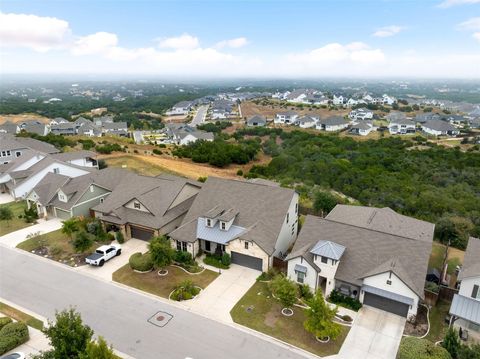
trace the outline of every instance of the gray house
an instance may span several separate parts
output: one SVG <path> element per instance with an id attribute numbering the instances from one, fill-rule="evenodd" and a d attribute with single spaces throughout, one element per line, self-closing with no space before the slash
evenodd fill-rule
<path id="1" fill-rule="evenodd" d="M 258 115 L 256 115 L 249 118 L 246 123 L 248 127 L 261 127 L 266 126 L 267 122 L 266 118 L 264 116 Z"/>
<path id="2" fill-rule="evenodd" d="M 16 137 L 10 134 L 0 133 L 0 164 L 5 164 L 21 156 L 25 152 L 32 151 L 36 151 L 42 154 L 52 154 L 57 153 L 60 151 L 52 145 L 32 138 L 24 137 Z"/>

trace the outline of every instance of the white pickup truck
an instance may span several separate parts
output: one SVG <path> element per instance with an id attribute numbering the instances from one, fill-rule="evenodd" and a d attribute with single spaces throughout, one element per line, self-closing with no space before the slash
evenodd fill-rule
<path id="1" fill-rule="evenodd" d="M 103 266 L 105 262 L 116 256 L 119 256 L 121 253 L 121 247 L 117 245 L 104 245 L 96 249 L 96 251 L 85 259 L 86 263 L 91 265 L 98 266 Z"/>

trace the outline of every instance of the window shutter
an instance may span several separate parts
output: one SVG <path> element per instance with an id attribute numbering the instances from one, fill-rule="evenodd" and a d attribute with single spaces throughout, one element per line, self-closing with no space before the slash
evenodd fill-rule
<path id="1" fill-rule="evenodd" d="M 479 290 L 479 285 L 474 285 L 473 288 L 472 294 L 472 298 L 477 298 Z"/>

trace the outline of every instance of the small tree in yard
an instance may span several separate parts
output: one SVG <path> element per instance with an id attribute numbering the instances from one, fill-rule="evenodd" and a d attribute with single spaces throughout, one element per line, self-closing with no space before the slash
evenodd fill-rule
<path id="1" fill-rule="evenodd" d="M 457 358 L 458 352 L 461 345 L 458 333 L 453 327 L 450 327 L 445 335 L 442 345 L 450 354 L 453 358 Z"/>
<path id="2" fill-rule="evenodd" d="M 328 337 L 333 340 L 336 339 L 341 332 L 341 326 L 333 321 L 337 310 L 330 308 L 324 299 L 321 291 L 319 290 L 313 298 L 307 302 L 310 308 L 307 311 L 307 319 L 304 323 L 304 328 L 318 338 L 324 338 Z"/>
<path id="3" fill-rule="evenodd" d="M 79 230 L 79 224 L 76 218 L 71 218 L 62 222 L 62 226 L 61 231 L 72 239 L 73 239 L 73 234 Z"/>
<path id="4" fill-rule="evenodd" d="M 99 336 L 97 342 L 93 341 L 87 344 L 86 351 L 78 357 L 80 359 L 113 359 L 118 358 L 114 353 L 112 347 L 108 345 L 103 337 Z"/>
<path id="5" fill-rule="evenodd" d="M 278 275 L 271 281 L 271 289 L 273 293 L 278 299 L 285 308 L 291 308 L 296 301 L 298 292 L 297 287 L 291 280 L 282 275 Z"/>
<path id="6" fill-rule="evenodd" d="M 9 225 L 9 221 L 13 219 L 13 212 L 10 208 L 6 206 L 2 206 L 1 208 L 0 206 L 0 220 L 8 222 L 7 223 L 7 225 Z"/>
<path id="7" fill-rule="evenodd" d="M 316 212 L 320 212 L 322 217 L 324 217 L 324 213 L 325 214 L 329 212 L 337 205 L 338 201 L 336 197 L 330 193 L 328 192 L 319 191 L 315 195 L 313 207 Z"/>
<path id="8" fill-rule="evenodd" d="M 153 262 L 155 266 L 161 270 L 172 263 L 176 255 L 175 251 L 171 246 L 170 241 L 164 236 L 160 236 L 162 237 L 157 237 L 152 239 L 149 244 L 149 249 L 151 256 Z"/>
<path id="9" fill-rule="evenodd" d="M 78 233 L 77 233 L 73 242 L 74 249 L 78 252 L 83 252 L 90 248 L 92 246 L 93 242 L 90 235 L 83 231 Z"/>

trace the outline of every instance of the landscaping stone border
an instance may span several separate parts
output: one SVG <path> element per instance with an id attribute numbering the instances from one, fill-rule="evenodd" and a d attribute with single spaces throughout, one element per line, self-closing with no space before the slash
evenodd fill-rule
<path id="1" fill-rule="evenodd" d="M 205 267 L 201 266 L 199 267 L 204 268 L 199 272 L 195 272 L 197 273 L 190 272 L 184 268 L 180 266 L 175 264 L 171 264 L 171 266 L 182 269 L 185 272 L 190 275 L 198 275 L 203 273 L 206 269 Z"/>
<path id="2" fill-rule="evenodd" d="M 178 301 L 171 299 L 171 295 L 176 291 L 176 289 L 172 290 L 169 295 L 168 298 L 168 299 L 173 301 L 176 302 L 182 302 L 192 300 L 199 296 L 203 290 L 202 288 L 198 286 L 194 286 L 194 287 L 199 289 L 200 290 L 198 294 L 194 296 L 190 299 L 186 300 Z"/>
<path id="3" fill-rule="evenodd" d="M 147 271 L 141 271 L 134 269 L 132 270 L 136 273 L 143 274 L 149 273 L 153 271 L 153 268 Z"/>
<path id="4" fill-rule="evenodd" d="M 289 317 L 293 316 L 294 312 L 291 308 L 283 308 L 281 311 L 282 315 L 287 316 L 285 317 Z"/>

